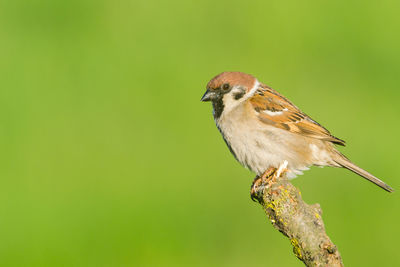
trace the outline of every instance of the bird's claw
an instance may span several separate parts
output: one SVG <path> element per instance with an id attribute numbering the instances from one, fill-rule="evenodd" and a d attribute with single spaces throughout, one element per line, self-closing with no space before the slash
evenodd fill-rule
<path id="1" fill-rule="evenodd" d="M 251 190 L 250 194 L 253 201 L 259 201 L 260 197 L 259 198 L 260 193 L 264 193 L 264 188 L 269 187 L 274 183 L 275 183 L 277 178 L 282 176 L 286 171 L 287 173 L 287 167 L 288 163 L 286 160 L 277 168 L 271 167 L 266 170 L 260 178 L 260 176 L 256 176 L 251 186 Z"/>
<path id="2" fill-rule="evenodd" d="M 267 186 L 265 185 L 269 186 L 271 182 L 274 182 L 275 176 L 277 169 L 273 167 L 271 167 L 265 171 L 261 177 L 260 176 L 256 176 L 251 186 L 251 193 L 250 191 L 251 198 L 254 202 L 259 199 L 259 194 L 265 190 L 263 189 Z"/>
<path id="3" fill-rule="evenodd" d="M 252 202 L 253 200 L 255 203 L 257 199 L 258 201 L 258 193 L 260 189 L 259 187 L 262 185 L 262 179 L 258 176 L 256 176 L 251 186 L 251 190 L 250 194 Z"/>

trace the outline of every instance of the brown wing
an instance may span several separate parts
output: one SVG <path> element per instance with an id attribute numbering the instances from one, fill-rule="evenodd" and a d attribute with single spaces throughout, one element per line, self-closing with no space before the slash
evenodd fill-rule
<path id="1" fill-rule="evenodd" d="M 344 146 L 346 142 L 333 136 L 329 131 L 302 112 L 286 98 L 274 90 L 264 85 L 262 85 L 258 91 L 249 100 L 255 110 L 258 114 L 259 119 L 264 123 L 295 133 L 327 141 Z"/>

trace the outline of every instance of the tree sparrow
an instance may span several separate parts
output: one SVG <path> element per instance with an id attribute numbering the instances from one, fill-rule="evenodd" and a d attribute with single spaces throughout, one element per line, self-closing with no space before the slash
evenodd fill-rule
<path id="1" fill-rule="evenodd" d="M 345 141 L 335 137 L 326 129 L 304 113 L 286 98 L 271 88 L 261 83 L 251 75 L 240 72 L 223 72 L 212 79 L 207 85 L 207 90 L 200 101 L 212 101 L 213 114 L 216 124 L 231 152 L 240 163 L 257 174 L 257 177 L 265 176 L 271 173 L 271 169 L 277 169 L 284 161 L 287 165 L 287 174 L 288 178 L 294 178 L 312 165 L 323 166 L 342 167 L 348 169 L 374 183 L 390 193 L 393 189 L 379 179 L 354 164 L 336 149 L 334 145 L 345 145 Z"/>

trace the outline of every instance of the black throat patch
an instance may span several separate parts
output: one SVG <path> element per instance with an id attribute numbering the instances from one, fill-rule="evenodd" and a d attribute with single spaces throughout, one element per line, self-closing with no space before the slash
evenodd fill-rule
<path id="1" fill-rule="evenodd" d="M 213 114 L 215 119 L 218 119 L 221 115 L 224 109 L 223 96 L 219 97 L 213 101 L 212 100 L 213 110 Z"/>

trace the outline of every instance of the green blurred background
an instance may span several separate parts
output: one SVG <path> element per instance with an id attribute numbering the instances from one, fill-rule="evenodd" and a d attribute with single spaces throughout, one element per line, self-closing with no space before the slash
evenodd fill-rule
<path id="1" fill-rule="evenodd" d="M 223 71 L 236 70 L 251 73 L 289 98 L 312 117 L 349 143 L 341 151 L 360 165 L 384 180 L 399 191 L 399 138 L 400 1 L 190 1 L 34 0 L 28 1 L 0 0 L 0 202 L 0 266 L 304 266 L 292 255 L 290 242 L 271 226 L 259 205 L 250 201 L 249 188 L 254 175 L 240 166 L 230 154 L 214 124 L 210 105 L 199 101 L 210 78 Z M 295 182 L 308 203 L 321 203 L 328 234 L 338 247 L 347 266 L 400 266 L 399 247 L 400 192 L 389 194 L 346 170 L 327 168 L 313 168 Z"/>

